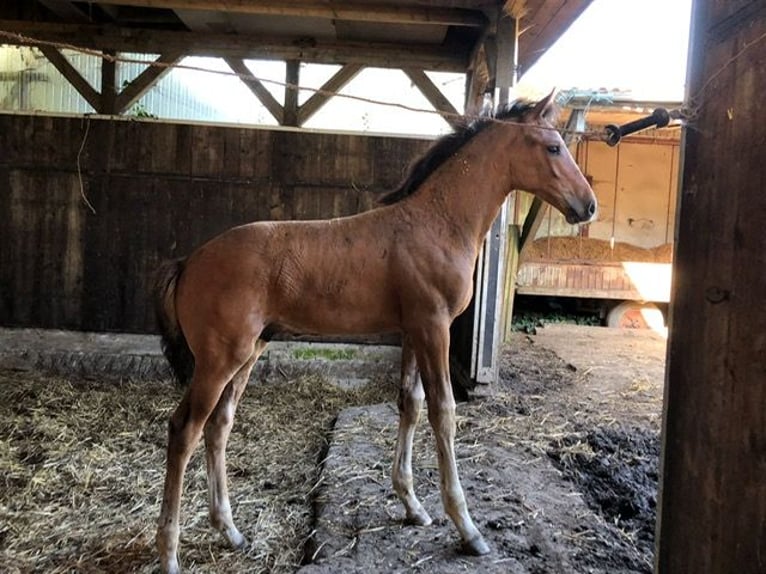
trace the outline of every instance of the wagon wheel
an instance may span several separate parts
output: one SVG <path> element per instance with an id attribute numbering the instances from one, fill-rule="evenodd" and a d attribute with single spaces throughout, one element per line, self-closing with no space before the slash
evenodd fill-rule
<path id="1" fill-rule="evenodd" d="M 610 310 L 607 316 L 607 326 L 621 328 L 646 329 L 660 330 L 664 328 L 664 319 L 661 310 L 655 305 L 651 303 L 644 303 L 636 301 L 624 301 Z"/>

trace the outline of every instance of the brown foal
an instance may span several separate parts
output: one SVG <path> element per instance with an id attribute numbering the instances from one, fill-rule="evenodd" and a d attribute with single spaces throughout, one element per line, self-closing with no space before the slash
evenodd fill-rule
<path id="1" fill-rule="evenodd" d="M 184 473 L 193 450 L 204 435 L 211 521 L 236 548 L 246 541 L 233 522 L 226 479 L 225 450 L 235 413 L 254 364 L 273 334 L 283 332 L 341 335 L 398 332 L 402 335 L 402 373 L 399 403 L 400 421 L 392 475 L 393 485 L 404 506 L 408 522 L 426 526 L 432 519 L 414 494 L 411 464 L 413 436 L 424 400 L 436 442 L 444 508 L 458 530 L 466 551 L 480 556 L 490 550 L 471 519 L 459 479 L 454 450 L 455 406 L 449 377 L 448 356 L 450 323 L 467 307 L 473 291 L 472 277 L 480 246 L 509 191 L 517 188 L 533 192 L 562 212 L 570 223 L 591 221 L 596 211 L 595 195 L 548 118 L 554 94 L 535 104 L 516 104 L 493 118 L 480 120 L 439 140 L 413 167 L 402 187 L 382 199 L 385 205 L 359 215 L 323 221 L 259 222 L 230 229 L 196 250 L 189 258 L 163 266 L 157 281 L 157 311 L 166 354 L 179 380 L 189 382 L 185 395 L 170 419 L 165 486 L 156 539 L 163 571 L 179 573 L 177 553 L 180 526 L 179 511 Z"/>

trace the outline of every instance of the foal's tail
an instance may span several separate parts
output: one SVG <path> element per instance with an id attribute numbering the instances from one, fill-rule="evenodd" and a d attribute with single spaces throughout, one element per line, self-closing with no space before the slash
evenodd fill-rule
<path id="1" fill-rule="evenodd" d="M 175 295 L 178 279 L 181 275 L 185 266 L 185 259 L 179 259 L 165 262 L 158 270 L 155 281 L 154 290 L 154 299 L 155 313 L 161 336 L 163 352 L 169 363 L 177 382 L 181 385 L 186 385 L 190 382 L 194 368 L 194 357 L 178 322 L 175 305 Z"/>

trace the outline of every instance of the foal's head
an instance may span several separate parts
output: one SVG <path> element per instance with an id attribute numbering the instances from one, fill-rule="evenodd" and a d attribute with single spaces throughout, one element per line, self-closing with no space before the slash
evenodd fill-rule
<path id="1" fill-rule="evenodd" d="M 588 222 L 595 217 L 597 209 L 597 201 L 593 191 L 572 157 L 565 143 L 551 121 L 554 105 L 553 100 L 554 94 L 552 91 L 547 97 L 522 113 L 514 126 L 508 128 L 516 130 L 515 142 L 518 147 L 515 157 L 521 160 L 514 164 L 514 184 L 517 188 L 536 194 L 559 210 L 570 224 Z"/>

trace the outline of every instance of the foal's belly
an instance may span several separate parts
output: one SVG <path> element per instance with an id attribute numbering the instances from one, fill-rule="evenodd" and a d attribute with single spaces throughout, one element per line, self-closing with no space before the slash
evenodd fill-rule
<path id="1" fill-rule="evenodd" d="M 289 301 L 283 301 L 272 322 L 282 330 L 296 333 L 337 335 L 374 334 L 398 331 L 400 327 L 400 315 L 398 307 L 389 294 L 381 290 L 367 289 L 351 289 L 347 287 L 336 292 L 318 292 L 313 289 L 305 289 L 298 297 L 291 297 Z"/>

